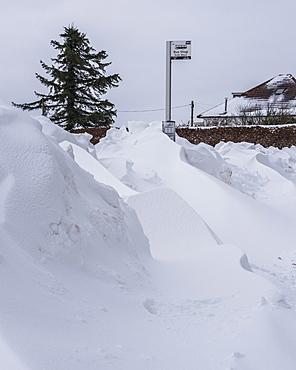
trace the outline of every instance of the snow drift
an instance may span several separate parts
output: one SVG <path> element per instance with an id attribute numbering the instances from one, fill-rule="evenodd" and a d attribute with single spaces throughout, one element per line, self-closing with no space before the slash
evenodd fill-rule
<path id="1" fill-rule="evenodd" d="M 130 123 L 128 129 L 110 129 L 105 139 L 95 146 L 91 145 L 87 134 L 72 135 L 54 125 L 44 117 L 34 118 L 0 103 L 0 273 L 0 364 L 3 369 L 192 369 L 280 369 L 293 370 L 296 358 L 294 352 L 296 303 L 295 290 L 295 236 L 294 224 L 296 157 L 295 148 L 280 150 L 273 148 L 266 149 L 247 143 L 221 143 L 215 148 L 202 144 L 195 146 L 178 137 L 176 144 L 162 133 L 159 124 Z"/>
<path id="2" fill-rule="evenodd" d="M 2 227 L 8 234 L 29 256 L 40 260 L 56 258 L 65 260 L 77 258 L 76 264 L 90 263 L 95 259 L 105 258 L 106 251 L 111 254 L 122 253 L 133 256 L 149 256 L 149 249 L 147 240 L 141 231 L 141 227 L 134 212 L 120 199 L 116 191 L 112 188 L 95 181 L 91 175 L 80 168 L 69 154 L 61 149 L 56 141 L 49 136 L 44 136 L 40 123 L 23 114 L 1 107 L 1 114 L 5 117 L 1 125 L 1 132 L 2 144 L 0 148 L 1 174 L 1 211 Z M 57 136 L 65 136 L 64 131 L 55 129 Z M 73 140 L 72 134 L 66 135 Z"/>

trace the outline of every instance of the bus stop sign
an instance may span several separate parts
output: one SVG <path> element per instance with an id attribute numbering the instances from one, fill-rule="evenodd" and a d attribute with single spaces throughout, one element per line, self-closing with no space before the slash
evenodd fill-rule
<path id="1" fill-rule="evenodd" d="M 187 60 L 191 59 L 191 41 L 171 41 L 171 56 L 170 54 L 171 60 L 182 60 L 187 59 Z"/>

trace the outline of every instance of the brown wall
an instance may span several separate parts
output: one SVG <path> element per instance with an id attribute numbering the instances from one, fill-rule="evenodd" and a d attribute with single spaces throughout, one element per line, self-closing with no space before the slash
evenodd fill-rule
<path id="1" fill-rule="evenodd" d="M 274 127 L 276 126 L 264 127 L 257 126 L 249 127 L 226 127 L 204 128 L 195 128 L 191 129 L 187 128 L 177 128 L 176 132 L 180 137 L 184 137 L 192 143 L 197 144 L 201 142 L 214 146 L 222 141 L 226 142 L 230 141 L 235 142 L 248 142 L 256 144 L 260 144 L 265 147 L 273 146 L 278 148 L 289 147 L 296 145 L 296 126 L 292 126 Z M 95 145 L 99 140 L 106 135 L 107 128 L 90 128 L 88 129 L 74 130 L 73 133 L 87 132 L 94 136 L 91 141 Z"/>
<path id="2" fill-rule="evenodd" d="M 204 128 L 196 128 L 192 129 L 184 128 L 178 128 L 176 133 L 180 136 L 185 138 L 195 145 L 201 142 L 214 146 L 222 141 L 226 142 L 230 141 L 235 142 L 248 142 L 256 144 L 260 144 L 265 147 L 273 146 L 278 148 L 289 147 L 296 145 L 296 126 L 285 126 L 281 127 L 277 126 L 263 127 L 259 126 L 247 127 L 226 127 Z"/>

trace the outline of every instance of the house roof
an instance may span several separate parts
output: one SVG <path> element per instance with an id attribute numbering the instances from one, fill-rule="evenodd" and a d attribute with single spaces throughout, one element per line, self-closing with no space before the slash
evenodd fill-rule
<path id="1" fill-rule="evenodd" d="M 280 95 L 280 92 L 277 90 L 283 90 L 283 97 L 282 101 L 288 102 L 293 99 L 295 99 L 296 93 L 296 81 L 294 77 L 290 74 L 281 74 L 245 92 L 240 94 L 240 96 L 248 98 L 263 99 L 268 99 L 274 95 Z"/>
<path id="2" fill-rule="evenodd" d="M 245 106 L 256 106 L 263 110 L 267 108 L 267 106 L 271 104 L 275 107 L 279 107 L 285 105 L 292 109 L 294 109 L 296 114 L 296 79 L 290 74 L 280 74 L 265 82 L 246 91 L 241 93 L 233 93 L 233 98 L 228 100 L 227 105 L 227 111 L 225 111 L 225 103 L 223 103 L 202 113 L 199 117 L 204 118 L 210 117 L 238 115 L 239 108 Z"/>

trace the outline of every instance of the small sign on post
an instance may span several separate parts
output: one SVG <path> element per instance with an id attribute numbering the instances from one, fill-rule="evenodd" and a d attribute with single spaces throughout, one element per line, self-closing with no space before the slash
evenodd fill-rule
<path id="1" fill-rule="evenodd" d="M 175 121 L 163 121 L 162 124 L 162 129 L 163 133 L 165 133 L 171 140 L 175 141 Z"/>
<path id="2" fill-rule="evenodd" d="M 166 44 L 166 101 L 165 118 L 166 120 L 162 122 L 162 131 L 168 135 L 175 142 L 175 121 L 171 121 L 171 60 L 191 60 L 191 41 L 167 41 Z"/>

